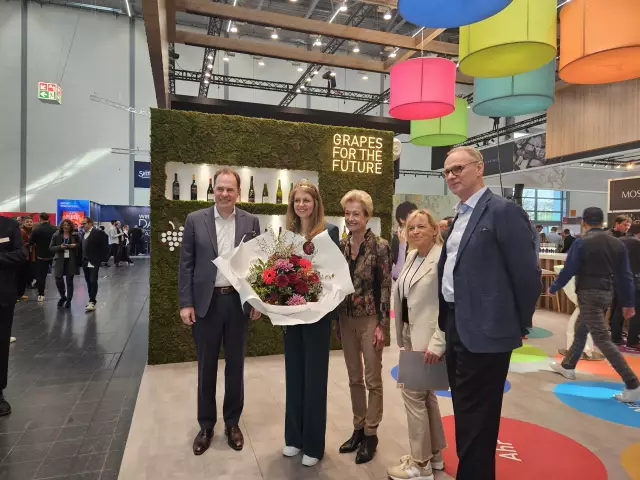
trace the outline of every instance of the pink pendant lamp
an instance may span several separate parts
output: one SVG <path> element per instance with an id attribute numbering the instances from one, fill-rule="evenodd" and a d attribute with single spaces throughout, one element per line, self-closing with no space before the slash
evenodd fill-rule
<path id="1" fill-rule="evenodd" d="M 423 120 L 437 118 L 451 114 L 455 109 L 455 96 L 456 64 L 450 60 L 444 58 L 430 57 L 419 57 L 395 64 L 390 71 L 390 106 L 389 113 L 392 117 L 403 120 Z"/>

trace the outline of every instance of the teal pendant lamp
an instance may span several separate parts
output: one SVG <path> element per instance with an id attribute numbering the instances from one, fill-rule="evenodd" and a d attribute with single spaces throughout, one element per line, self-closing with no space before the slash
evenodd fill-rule
<path id="1" fill-rule="evenodd" d="M 455 111 L 447 116 L 435 119 L 411 121 L 410 136 L 410 140 L 412 144 L 420 146 L 445 146 L 454 145 L 462 142 L 467 139 L 468 102 L 461 98 L 455 98 Z"/>
<path id="2" fill-rule="evenodd" d="M 472 108 L 475 114 L 482 116 L 495 117 L 502 117 L 523 115 L 546 111 L 554 102 L 555 82 L 555 59 L 544 66 L 537 69 L 520 75 L 495 78 L 484 78 L 476 77 L 474 81 L 474 103 Z"/>

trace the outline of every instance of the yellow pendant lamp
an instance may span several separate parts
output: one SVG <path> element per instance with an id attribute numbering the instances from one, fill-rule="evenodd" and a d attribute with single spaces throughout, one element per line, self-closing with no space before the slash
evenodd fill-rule
<path id="1" fill-rule="evenodd" d="M 556 0 L 513 0 L 513 2 L 503 10 L 490 18 L 474 24 L 460 27 L 460 51 L 459 71 L 470 76 L 488 78 L 518 75 L 542 67 L 555 58 L 557 49 L 556 16 L 557 7 Z"/>

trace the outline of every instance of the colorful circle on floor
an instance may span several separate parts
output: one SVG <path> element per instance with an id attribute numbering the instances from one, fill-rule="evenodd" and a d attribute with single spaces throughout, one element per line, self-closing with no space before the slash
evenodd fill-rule
<path id="1" fill-rule="evenodd" d="M 596 455 L 588 449 L 572 439 L 546 428 L 529 423 L 502 417 L 496 453 L 496 480 L 564 480 L 572 478 L 584 480 L 604 480 L 608 478 L 605 467 Z M 455 477 L 458 469 L 458 459 L 456 453 L 454 416 L 446 416 L 443 420 L 448 447 L 443 452 L 446 473 Z"/>
<path id="2" fill-rule="evenodd" d="M 532 345 L 525 345 L 517 349 L 512 352 L 511 361 L 513 363 L 520 363 L 537 362 L 542 360 L 546 358 L 547 356 L 546 352 L 540 348 Z"/>
<path id="3" fill-rule="evenodd" d="M 529 331 L 528 338 L 531 339 L 539 339 L 548 338 L 553 336 L 553 333 L 549 330 L 539 327 L 535 327 L 535 326 Z"/>
<path id="4" fill-rule="evenodd" d="M 621 456 L 621 464 L 628 475 L 633 479 L 640 479 L 640 443 L 635 443 L 626 448 L 623 452 Z"/>
<path id="5" fill-rule="evenodd" d="M 581 412 L 591 416 L 619 424 L 640 428 L 640 403 L 623 403 L 613 398 L 614 394 L 623 392 L 624 384 L 619 383 L 590 381 L 573 381 L 557 385 L 554 389 L 555 395 L 565 404 Z"/>
<path id="6" fill-rule="evenodd" d="M 614 378 L 620 381 L 620 377 L 607 360 L 600 361 L 580 360 L 576 367 L 578 374 L 581 372 L 590 373 L 596 375 Z M 624 358 L 636 375 L 640 376 L 640 356 L 623 354 Z M 560 362 L 565 358 L 559 354 L 556 357 L 556 361 Z"/>
<path id="7" fill-rule="evenodd" d="M 439 390 L 435 391 L 436 395 L 440 396 L 445 397 L 451 398 L 451 391 L 449 390 Z M 511 385 L 509 381 L 505 379 L 504 393 L 506 393 L 511 389 Z"/>
<path id="8" fill-rule="evenodd" d="M 397 365 L 392 368 L 390 373 L 392 377 L 396 382 L 398 378 L 398 365 Z"/>

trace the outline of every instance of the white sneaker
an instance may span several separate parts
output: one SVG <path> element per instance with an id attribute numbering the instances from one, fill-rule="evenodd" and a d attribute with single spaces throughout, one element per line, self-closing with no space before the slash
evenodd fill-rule
<path id="1" fill-rule="evenodd" d="M 315 465 L 319 462 L 319 459 L 307 456 L 308 455 L 303 455 L 302 464 L 307 467 L 311 467 Z"/>
<path id="2" fill-rule="evenodd" d="M 624 403 L 633 403 L 640 402 L 640 387 L 633 389 L 629 389 L 625 388 L 621 394 L 615 394 L 614 397 L 617 400 Z"/>
<path id="3" fill-rule="evenodd" d="M 389 468 L 387 471 L 389 477 L 393 480 L 435 480 L 430 466 L 425 467 L 421 467 L 414 462 L 409 456 L 403 456 L 401 465 Z"/>
<path id="4" fill-rule="evenodd" d="M 439 470 L 439 471 L 444 470 L 444 461 L 441 452 L 437 452 L 439 453 L 434 454 L 430 461 L 432 469 Z"/>
<path id="5" fill-rule="evenodd" d="M 38 302 L 44 302 L 45 298 L 44 295 L 39 295 L 37 299 Z"/>
<path id="6" fill-rule="evenodd" d="M 551 369 L 555 372 L 561 375 L 570 380 L 575 380 L 576 378 L 575 370 L 570 370 L 563 367 L 561 363 L 556 362 L 552 362 L 550 365 Z"/>
<path id="7" fill-rule="evenodd" d="M 96 306 L 95 303 L 91 302 L 89 302 L 85 308 L 85 311 L 88 312 L 94 311 L 96 310 Z"/>
<path id="8" fill-rule="evenodd" d="M 285 446 L 283 450 L 283 455 L 287 457 L 292 457 L 296 456 L 301 453 L 301 449 L 299 449 L 295 447 L 289 446 Z"/>

